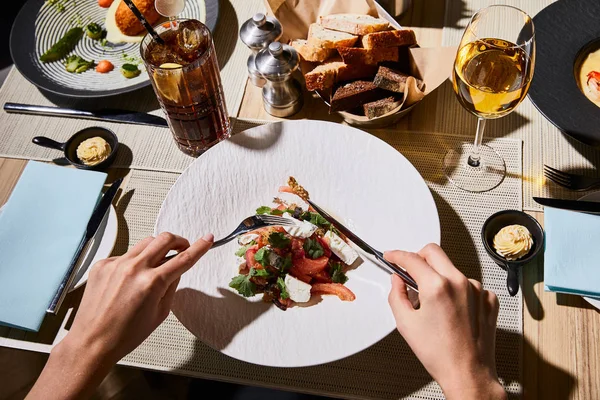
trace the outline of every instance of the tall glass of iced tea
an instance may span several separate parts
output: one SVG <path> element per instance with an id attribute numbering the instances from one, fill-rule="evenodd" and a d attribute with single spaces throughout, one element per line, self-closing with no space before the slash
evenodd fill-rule
<path id="1" fill-rule="evenodd" d="M 211 34 L 208 28 L 198 20 L 178 19 L 172 22 L 154 27 L 164 41 L 164 44 L 157 43 L 150 35 L 146 35 L 141 44 L 141 54 L 144 61 L 152 84 L 161 106 L 165 113 L 176 143 L 184 153 L 197 157 L 214 144 L 230 136 L 231 128 L 226 107 L 217 60 Z"/>

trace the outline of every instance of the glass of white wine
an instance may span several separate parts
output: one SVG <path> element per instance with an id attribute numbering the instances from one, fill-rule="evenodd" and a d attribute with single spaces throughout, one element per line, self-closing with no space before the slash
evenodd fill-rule
<path id="1" fill-rule="evenodd" d="M 518 8 L 504 5 L 494 5 L 482 9 L 473 16 L 463 34 L 456 56 L 452 78 L 454 90 L 462 106 L 478 118 L 477 132 L 474 143 L 465 143 L 447 153 L 444 159 L 444 171 L 449 180 L 458 187 L 469 192 L 485 192 L 497 187 L 503 180 L 506 174 L 506 165 L 501 156 L 492 148 L 482 143 L 486 120 L 500 118 L 514 110 L 527 94 L 534 73 L 535 47 L 534 26 L 531 17 Z"/>

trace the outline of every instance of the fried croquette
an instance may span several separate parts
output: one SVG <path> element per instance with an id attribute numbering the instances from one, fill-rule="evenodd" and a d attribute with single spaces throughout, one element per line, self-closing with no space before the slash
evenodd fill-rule
<path id="1" fill-rule="evenodd" d="M 144 31 L 144 27 L 125 3 L 121 0 L 116 12 L 115 17 L 117 26 L 123 34 L 130 36 L 138 35 Z M 133 0 L 133 2 L 151 25 L 155 24 L 159 20 L 160 15 L 156 10 L 154 4 L 154 0 Z"/>

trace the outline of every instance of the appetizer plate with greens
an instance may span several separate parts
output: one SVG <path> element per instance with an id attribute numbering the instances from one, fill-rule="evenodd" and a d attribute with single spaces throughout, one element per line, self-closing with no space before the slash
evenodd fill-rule
<path id="1" fill-rule="evenodd" d="M 182 276 L 174 300 L 172 311 L 182 324 L 201 341 L 231 357 L 260 365 L 279 367 L 296 367 L 322 364 L 350 356 L 378 342 L 396 327 L 387 301 L 390 285 L 390 272 L 370 256 L 361 251 L 297 196 L 286 192 L 294 186 L 291 177 L 309 193 L 311 199 L 332 214 L 343 224 L 376 248 L 416 251 L 429 242 L 440 243 L 440 227 L 436 205 L 424 180 L 405 157 L 383 141 L 363 131 L 339 124 L 319 121 L 286 121 L 255 127 L 213 147 L 195 161 L 178 179 L 164 201 L 155 224 L 155 234 L 169 231 L 193 241 L 212 231 L 217 240 L 227 235 L 245 218 L 256 213 L 267 213 L 297 219 L 297 227 L 272 228 L 244 236 L 211 250 L 193 267 Z"/>
<path id="2" fill-rule="evenodd" d="M 148 76 L 140 56 L 140 41 L 143 35 L 131 36 L 122 35 L 115 23 L 115 15 L 117 8 L 122 0 L 101 1 L 103 6 L 111 5 L 107 8 L 102 7 L 97 0 L 29 0 L 21 9 L 13 25 L 10 38 L 10 49 L 12 58 L 18 70 L 31 82 L 43 90 L 71 97 L 103 97 L 132 91 L 150 84 Z M 218 15 L 218 0 L 188 0 L 180 17 L 197 19 L 207 24 L 210 30 L 214 30 Z"/>

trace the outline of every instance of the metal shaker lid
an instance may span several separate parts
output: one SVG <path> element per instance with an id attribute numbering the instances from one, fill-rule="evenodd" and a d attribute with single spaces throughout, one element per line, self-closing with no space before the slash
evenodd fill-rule
<path id="1" fill-rule="evenodd" d="M 278 20 L 273 17 L 268 17 L 261 13 L 256 13 L 253 17 L 245 22 L 240 29 L 240 38 L 248 47 L 254 50 L 259 50 L 280 38 L 282 34 L 282 27 Z"/>
<path id="2" fill-rule="evenodd" d="M 299 58 L 297 52 L 293 47 L 277 42 L 273 42 L 267 47 L 260 51 L 256 56 L 256 60 L 255 61 L 257 69 L 266 79 L 276 81 L 285 79 L 297 69 L 299 65 Z"/>

